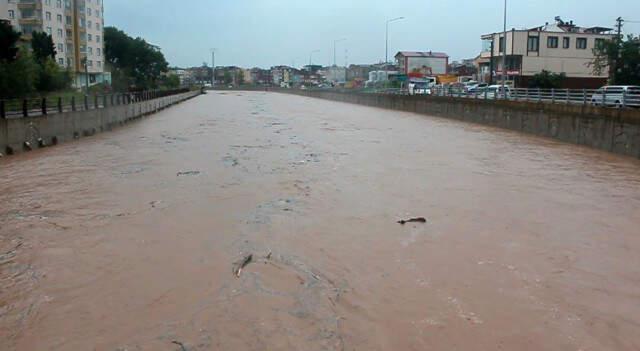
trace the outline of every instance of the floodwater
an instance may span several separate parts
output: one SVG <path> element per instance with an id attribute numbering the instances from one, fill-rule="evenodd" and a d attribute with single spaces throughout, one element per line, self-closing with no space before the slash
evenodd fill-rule
<path id="1" fill-rule="evenodd" d="M 0 159 L 0 350 L 589 350 L 640 350 L 640 161 L 503 130 L 431 117 L 274 93 L 254 92 L 218 92 L 199 97 L 117 130 L 52 148 Z M 251 253 L 253 259 L 236 277 L 233 266 Z M 428 222 L 400 225 L 396 221 L 423 216 Z"/>

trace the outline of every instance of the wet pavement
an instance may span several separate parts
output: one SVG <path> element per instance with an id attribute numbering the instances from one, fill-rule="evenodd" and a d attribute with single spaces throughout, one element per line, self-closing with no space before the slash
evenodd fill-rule
<path id="1" fill-rule="evenodd" d="M 263 92 L 217 92 L 196 98 L 116 131 L 51 148 L 0 160 L 0 350 L 365 350 L 639 350 L 640 344 L 640 161 L 503 130 L 449 120 L 314 99 Z M 238 266 L 249 254 L 253 259 L 236 275 Z M 396 222 L 422 216 L 428 222 Z"/>

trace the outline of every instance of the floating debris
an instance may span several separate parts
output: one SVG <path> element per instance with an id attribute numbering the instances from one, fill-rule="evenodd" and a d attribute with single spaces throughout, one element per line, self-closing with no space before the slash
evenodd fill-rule
<path id="1" fill-rule="evenodd" d="M 427 222 L 426 218 L 422 217 L 416 217 L 418 218 L 413 218 L 406 220 L 401 220 L 396 223 L 398 223 L 402 225 L 404 225 L 408 223 L 425 223 Z"/>
<path id="2" fill-rule="evenodd" d="M 182 172 L 178 172 L 177 175 L 178 177 L 183 176 L 193 176 L 198 175 L 202 172 L 198 171 L 180 171 Z"/>
<path id="3" fill-rule="evenodd" d="M 239 261 L 234 264 L 233 274 L 237 277 L 239 278 L 241 274 L 243 269 L 249 264 L 251 263 L 253 259 L 253 255 L 249 254 Z"/>

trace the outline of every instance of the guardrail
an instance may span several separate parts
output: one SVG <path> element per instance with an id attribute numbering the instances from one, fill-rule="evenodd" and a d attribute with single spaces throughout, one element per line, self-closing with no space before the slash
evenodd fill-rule
<path id="1" fill-rule="evenodd" d="M 188 92 L 191 90 L 186 89 L 160 90 L 100 95 L 84 95 L 61 97 L 32 98 L 0 100 L 0 118 L 15 118 L 32 117 L 66 112 L 90 110 L 104 108 L 111 106 L 124 105 Z"/>
<path id="2" fill-rule="evenodd" d="M 528 101 L 561 104 L 577 104 L 601 106 L 622 108 L 631 107 L 640 108 L 640 92 L 636 93 L 628 93 L 626 90 L 619 93 L 608 93 L 605 91 L 584 89 L 580 90 L 564 89 L 542 89 L 510 88 L 503 91 L 500 89 L 478 89 L 469 91 L 454 87 L 434 87 L 427 90 L 424 95 L 444 96 L 475 99 L 492 100 Z M 408 90 L 403 93 L 409 94 Z"/>

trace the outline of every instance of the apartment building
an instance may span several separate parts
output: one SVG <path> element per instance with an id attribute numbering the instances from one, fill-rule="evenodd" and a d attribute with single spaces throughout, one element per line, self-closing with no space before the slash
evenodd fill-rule
<path id="1" fill-rule="evenodd" d="M 597 88 L 607 83 L 608 75 L 605 71 L 600 75 L 595 74 L 590 64 L 594 58 L 593 49 L 605 41 L 615 38 L 611 28 L 599 27 L 582 27 L 575 25 L 573 21 L 567 22 L 557 17 L 553 23 L 534 28 L 522 30 L 513 29 L 507 32 L 505 37 L 504 33 L 498 33 L 486 34 L 481 37 L 483 46 L 482 51 L 476 60 L 481 78 L 487 82 L 491 81 L 496 82 L 502 80 L 503 64 L 503 55 L 506 49 L 506 79 L 519 87 L 527 87 L 531 78 L 536 74 L 544 70 L 559 74 L 564 73 L 567 77 L 563 84 L 565 88 Z"/>
<path id="2" fill-rule="evenodd" d="M 45 32 L 51 35 L 56 49 L 56 61 L 60 66 L 70 69 L 75 75 L 75 86 L 80 87 L 110 81 L 110 74 L 105 71 L 104 46 L 103 34 L 104 28 L 104 9 L 103 0 L 0 0 L 0 19 L 9 20 L 16 30 L 22 33 L 23 39 L 28 42 L 31 38 L 33 32 Z"/>

